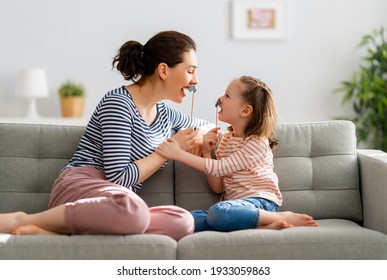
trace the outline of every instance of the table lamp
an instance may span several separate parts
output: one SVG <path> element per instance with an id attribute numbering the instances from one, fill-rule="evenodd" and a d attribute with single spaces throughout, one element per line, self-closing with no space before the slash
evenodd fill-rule
<path id="1" fill-rule="evenodd" d="M 47 79 L 45 70 L 41 68 L 35 68 L 31 69 L 25 69 L 20 71 L 16 87 L 16 95 L 22 97 L 29 99 L 29 107 L 25 118 L 39 118 L 39 115 L 37 111 L 36 104 L 36 98 L 41 98 L 48 97 L 49 93 Z"/>

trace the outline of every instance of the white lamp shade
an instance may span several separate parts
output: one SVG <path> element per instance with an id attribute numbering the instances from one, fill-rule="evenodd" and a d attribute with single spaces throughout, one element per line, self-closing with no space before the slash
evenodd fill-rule
<path id="1" fill-rule="evenodd" d="M 35 68 L 33 69 L 27 69 L 20 71 L 16 87 L 16 95 L 19 96 L 29 98 L 40 98 L 49 96 L 49 92 L 47 79 L 45 70 L 40 68 Z"/>

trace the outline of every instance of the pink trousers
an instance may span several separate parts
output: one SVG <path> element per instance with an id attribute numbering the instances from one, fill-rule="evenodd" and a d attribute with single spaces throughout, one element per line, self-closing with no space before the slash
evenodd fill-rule
<path id="1" fill-rule="evenodd" d="M 141 233 L 152 234 L 160 234 L 167 235 L 177 240 L 192 233 L 194 229 L 194 223 L 193 216 L 187 211 L 179 207 L 173 205 L 153 207 L 148 207 L 146 203 L 137 195 L 132 191 L 122 186 L 107 181 L 105 177 L 104 172 L 93 167 L 75 167 L 63 171 L 56 180 L 53 185 L 49 204 L 49 209 L 65 203 L 65 221 L 69 231 L 73 234 L 137 234 Z"/>

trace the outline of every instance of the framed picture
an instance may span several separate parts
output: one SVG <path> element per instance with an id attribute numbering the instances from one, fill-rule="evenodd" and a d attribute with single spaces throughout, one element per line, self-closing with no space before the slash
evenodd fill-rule
<path id="1" fill-rule="evenodd" d="M 235 39 L 248 39 L 269 40 L 286 39 L 287 37 L 287 0 L 232 0 L 232 37 Z"/>

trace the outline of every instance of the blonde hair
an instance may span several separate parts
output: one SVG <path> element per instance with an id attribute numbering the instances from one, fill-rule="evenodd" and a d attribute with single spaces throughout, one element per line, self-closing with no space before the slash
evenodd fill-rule
<path id="1" fill-rule="evenodd" d="M 256 135 L 259 137 L 264 137 L 268 138 L 271 148 L 274 149 L 278 143 L 278 141 L 275 137 L 275 130 L 277 123 L 277 111 L 275 101 L 271 90 L 265 83 L 260 80 L 250 76 L 240 76 L 239 81 L 245 86 L 245 90 L 240 94 L 245 102 L 252 106 L 253 110 L 252 116 L 245 129 L 245 137 Z"/>

